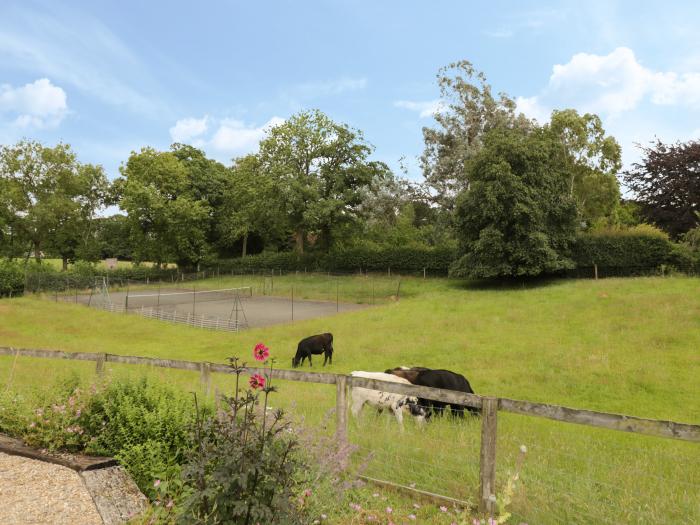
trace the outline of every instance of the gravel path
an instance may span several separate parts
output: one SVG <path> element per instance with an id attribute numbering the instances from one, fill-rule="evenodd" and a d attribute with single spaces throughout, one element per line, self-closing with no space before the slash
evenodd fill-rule
<path id="1" fill-rule="evenodd" d="M 0 453 L 0 524 L 5 525 L 102 525 L 102 521 L 94 504 L 78 473 L 66 467 L 22 457 Z"/>

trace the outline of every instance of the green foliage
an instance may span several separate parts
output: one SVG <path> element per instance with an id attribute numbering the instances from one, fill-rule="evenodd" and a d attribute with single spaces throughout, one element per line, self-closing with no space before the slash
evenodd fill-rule
<path id="1" fill-rule="evenodd" d="M 574 202 L 568 191 L 563 149 L 558 139 L 546 130 L 539 129 L 528 132 L 506 129 L 496 129 L 487 134 L 484 147 L 468 164 L 467 170 L 470 187 L 459 196 L 456 212 L 456 226 L 463 256 L 452 265 L 450 272 L 452 276 L 480 278 L 531 276 L 555 272 L 574 267 L 568 256 L 569 247 L 574 238 L 576 211 Z"/>
<path id="2" fill-rule="evenodd" d="M 500 127 L 527 129 L 531 126 L 531 122 L 521 114 L 516 114 L 516 102 L 504 93 L 494 96 L 483 72 L 477 71 L 469 61 L 463 60 L 440 69 L 437 76 L 441 94 L 442 107 L 434 116 L 438 126 L 434 128 L 423 127 L 425 147 L 421 160 L 422 171 L 427 182 L 437 195 L 436 201 L 444 208 L 450 211 L 454 208 L 456 196 L 470 185 L 469 175 L 464 168 L 465 164 L 483 148 L 485 134 L 491 130 Z"/>
<path id="3" fill-rule="evenodd" d="M 11 257 L 24 254 L 28 257 L 32 251 L 38 261 L 43 251 L 53 251 L 63 258 L 64 264 L 78 256 L 89 259 L 95 257 L 93 227 L 96 212 L 105 201 L 108 183 L 102 167 L 79 163 L 69 145 L 60 143 L 52 148 L 33 141 L 21 141 L 13 146 L 0 147 L 0 242 L 4 241 L 6 253 Z"/>
<path id="4" fill-rule="evenodd" d="M 201 151 L 191 147 L 175 144 L 170 152 L 160 152 L 150 148 L 143 148 L 139 153 L 133 152 L 121 170 L 121 177 L 114 182 L 114 198 L 128 214 L 134 259 L 138 261 L 153 260 L 158 264 L 173 261 L 184 267 L 194 267 L 209 255 L 215 223 L 213 210 L 219 206 L 226 180 L 227 172 L 221 164 L 206 158 Z"/>
<path id="5" fill-rule="evenodd" d="M 352 247 L 350 248 L 333 250 L 327 254 L 314 252 L 299 254 L 294 252 L 267 253 L 235 259 L 217 261 L 216 267 L 223 272 L 238 272 L 245 273 L 263 270 L 355 272 L 359 271 L 386 272 L 389 268 L 393 272 L 417 273 L 425 269 L 433 273 L 446 274 L 450 263 L 454 260 L 456 253 L 453 248 L 430 248 L 396 247 L 381 248 L 371 247 Z"/>
<path id="6" fill-rule="evenodd" d="M 616 269 L 616 274 L 625 275 L 634 275 L 652 273 L 656 273 L 662 264 L 668 264 L 673 262 L 674 245 L 670 241 L 667 234 L 650 225 L 643 224 L 632 228 L 612 229 L 606 229 L 584 234 L 577 238 L 573 248 L 573 256 L 578 267 L 591 267 L 595 264 L 600 268 Z M 677 264 L 681 260 L 676 258 Z"/>
<path id="7" fill-rule="evenodd" d="M 621 149 L 614 137 L 606 136 L 600 118 L 596 115 L 587 113 L 581 116 L 575 109 L 553 110 L 549 127 L 562 143 L 566 152 L 566 169 L 569 180 L 569 194 L 575 199 L 580 219 L 589 225 L 604 219 L 611 220 L 620 201 L 620 191 L 616 175 L 621 166 Z"/>
<path id="8" fill-rule="evenodd" d="M 319 110 L 301 112 L 291 117 L 281 124 L 272 128 L 261 142 L 259 155 L 260 169 L 271 177 L 276 193 L 276 202 L 284 212 L 290 229 L 295 235 L 295 249 L 303 253 L 307 235 L 312 234 L 319 237 L 325 250 L 332 246 L 332 230 L 342 223 L 354 221 L 358 215 L 364 191 L 376 177 L 382 177 L 390 171 L 384 163 L 368 160 L 373 148 L 365 142 L 361 132 L 334 122 Z"/>
<path id="9" fill-rule="evenodd" d="M 24 290 L 24 272 L 23 268 L 19 263 L 5 259 L 0 259 L 0 297 L 7 296 L 12 296 L 21 294 Z"/>
<path id="10" fill-rule="evenodd" d="M 193 417 L 191 395 L 173 389 L 162 384 L 142 379 L 138 381 L 114 383 L 90 398 L 81 421 L 83 427 L 92 437 L 86 448 L 87 453 L 113 456 L 128 469 L 139 487 L 149 496 L 154 496 L 153 481 L 157 478 L 173 478 L 178 476 L 180 465 L 190 444 L 189 430 Z"/>

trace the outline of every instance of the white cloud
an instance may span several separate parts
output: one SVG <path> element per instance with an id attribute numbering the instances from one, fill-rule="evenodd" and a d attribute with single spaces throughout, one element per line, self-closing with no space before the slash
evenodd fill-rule
<path id="1" fill-rule="evenodd" d="M 89 94 L 109 104 L 125 107 L 140 114 L 153 115 L 168 113 L 162 93 L 150 70 L 140 58 L 100 20 L 81 11 L 73 10 L 64 6 L 56 10 L 50 3 L 40 9 L 27 4 L 20 4 L 3 9 L 3 15 L 0 19 L 0 54 L 3 66 L 40 74 Z"/>
<path id="2" fill-rule="evenodd" d="M 645 101 L 658 105 L 674 105 L 687 107 L 693 109 L 700 109 L 700 73 L 694 72 L 679 73 L 655 71 L 640 64 L 631 48 L 619 47 L 607 55 L 600 55 L 585 53 L 577 53 L 567 63 L 554 65 L 548 84 L 537 96 L 518 98 L 519 108 L 529 116 L 540 119 L 545 108 L 566 107 L 573 107 L 583 111 L 613 117 L 636 108 Z"/>
<path id="3" fill-rule="evenodd" d="M 170 131 L 171 138 L 176 142 L 187 143 L 210 151 L 218 158 L 227 160 L 231 155 L 241 155 L 255 151 L 269 129 L 285 122 L 283 118 L 275 116 L 259 127 L 240 120 L 227 118 L 217 119 L 207 116 L 201 118 L 185 118 L 177 121 Z M 210 129 L 213 133 L 207 134 Z"/>
<path id="4" fill-rule="evenodd" d="M 46 77 L 20 87 L 15 88 L 7 84 L 0 85 L 0 113 L 6 113 L 16 116 L 14 124 L 19 127 L 24 128 L 31 127 L 40 128 L 57 126 L 68 111 L 66 92 L 62 88 L 54 85 Z"/>
<path id="5" fill-rule="evenodd" d="M 425 118 L 432 117 L 434 114 L 442 111 L 444 107 L 444 104 L 440 99 L 429 101 L 414 101 L 400 100 L 394 102 L 394 106 L 397 107 L 407 109 L 413 111 L 418 112 L 420 118 Z"/>
<path id="6" fill-rule="evenodd" d="M 185 118 L 177 121 L 175 125 L 169 129 L 170 135 L 173 142 L 182 143 L 190 142 L 194 138 L 203 134 L 207 131 L 209 118 L 206 116 L 200 119 L 194 118 Z"/>

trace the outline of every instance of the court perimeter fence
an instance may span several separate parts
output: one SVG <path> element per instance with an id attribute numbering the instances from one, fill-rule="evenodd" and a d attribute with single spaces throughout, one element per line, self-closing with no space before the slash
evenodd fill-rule
<path id="1" fill-rule="evenodd" d="M 349 388 L 358 387 L 474 407 L 480 411 L 478 446 L 469 449 L 469 444 L 451 443 L 452 448 L 462 446 L 460 458 L 446 465 L 438 459 L 441 451 L 419 434 L 411 441 L 414 445 L 424 444 L 434 461 L 416 461 L 414 468 L 432 469 L 436 479 L 453 476 L 471 463 L 464 450 L 478 455 L 478 479 L 463 491 L 462 495 L 472 493 L 475 497 L 465 501 L 392 480 L 361 476 L 367 481 L 449 504 L 469 505 L 472 500 L 480 511 L 492 516 L 498 512 L 496 495 L 504 490 L 503 475 L 497 476 L 497 450 L 503 447 L 499 429 L 500 413 L 528 418 L 540 418 L 565 423 L 635 435 L 640 443 L 624 450 L 628 458 L 642 443 L 642 436 L 684 442 L 691 447 L 687 469 L 696 469 L 700 439 L 700 425 L 658 420 L 499 397 L 489 397 L 446 390 L 329 373 L 316 373 L 288 370 L 273 370 L 271 377 L 278 380 L 307 383 L 335 385 L 335 438 L 341 445 L 349 441 L 348 422 Z M 572 471 L 547 471 L 553 480 L 581 483 L 594 482 L 597 500 L 592 507 L 583 508 L 583 503 L 554 492 L 562 485 L 544 485 L 546 500 L 536 503 L 553 518 L 539 522 L 568 523 L 681 523 L 668 515 L 659 520 L 646 521 L 633 513 L 639 509 L 645 510 L 644 502 L 633 508 L 626 494 L 619 494 L 620 487 L 590 479 L 578 472 L 572 463 Z M 207 396 L 212 394 L 212 374 L 234 374 L 234 369 L 223 364 L 84 352 L 73 353 L 51 350 L 0 347 L 0 354 L 14 360 L 13 371 L 18 358 L 61 359 L 94 362 L 97 375 L 102 377 L 108 364 L 138 365 L 194 372 L 199 374 L 202 388 Z M 664 472 L 655 471 L 645 474 L 659 480 L 659 486 L 681 494 L 682 501 L 692 509 L 697 502 L 700 484 L 689 478 L 672 479 Z M 615 520 L 596 513 L 593 509 L 612 504 L 617 497 L 621 498 L 620 508 L 615 510 Z M 523 483 L 535 489 L 544 482 L 531 476 Z M 267 369 L 247 366 L 245 374 L 270 373 Z M 512 511 L 517 520 L 531 520 L 532 516 Z M 692 522 L 698 515 L 682 514 L 684 522 Z M 394 458 L 410 455 L 407 448 Z M 565 513 L 568 518 L 558 518 L 557 511 Z M 630 516 L 625 514 L 625 506 L 633 512 Z M 547 451 L 543 451 L 542 460 L 547 461 Z M 499 452 L 502 462 L 507 454 Z M 508 428 L 508 418 L 501 423 Z M 634 478 L 639 474 L 635 471 L 629 474 Z M 572 435 L 564 432 L 562 437 Z"/>

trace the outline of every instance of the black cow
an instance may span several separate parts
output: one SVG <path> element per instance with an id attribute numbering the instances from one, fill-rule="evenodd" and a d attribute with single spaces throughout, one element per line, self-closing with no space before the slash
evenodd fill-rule
<path id="1" fill-rule="evenodd" d="M 436 370 L 420 367 L 407 368 L 403 367 L 396 368 L 385 371 L 404 378 L 413 384 L 421 386 L 451 390 L 473 394 L 474 392 L 466 378 L 462 375 L 446 370 Z M 460 417 L 464 417 L 464 411 L 466 410 L 473 414 L 479 414 L 479 409 L 469 406 L 453 404 L 438 401 L 419 398 L 419 403 L 421 406 L 430 407 L 432 411 L 442 414 L 447 406 L 450 406 L 451 412 Z"/>
<path id="2" fill-rule="evenodd" d="M 317 355 L 324 354 L 324 360 L 323 367 L 327 362 L 332 365 L 333 343 L 333 335 L 330 333 L 323 333 L 325 334 L 314 335 L 301 340 L 298 345 L 295 357 L 292 360 L 292 367 L 295 368 L 303 364 L 303 361 L 308 358 L 310 367 L 312 365 L 312 355 Z"/>

